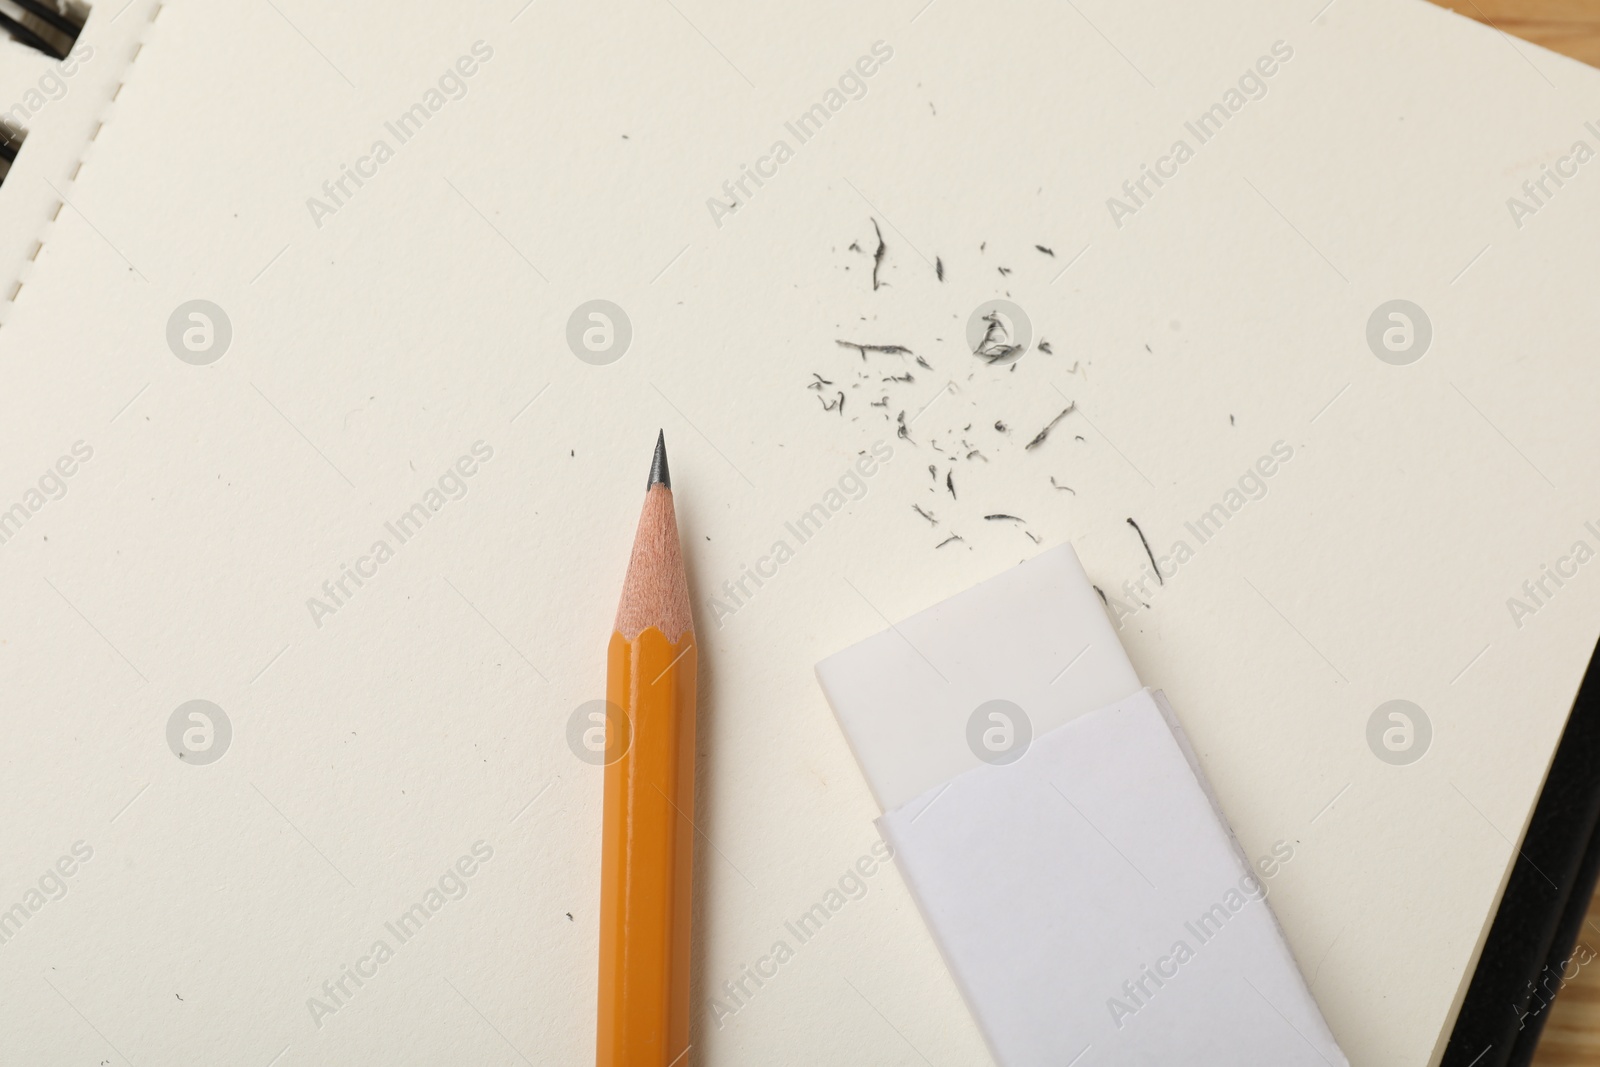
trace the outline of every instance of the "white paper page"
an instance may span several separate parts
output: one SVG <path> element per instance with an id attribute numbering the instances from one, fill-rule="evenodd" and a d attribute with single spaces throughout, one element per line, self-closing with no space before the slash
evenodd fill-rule
<path id="1" fill-rule="evenodd" d="M 906 5 L 889 8 L 498 4 L 461 15 L 416 3 L 165 6 L 0 336 L 0 471 L 9 508 L 81 441 L 94 452 L 0 549 L 1 669 L 13 724 L 3 758 L 2 901 L 18 901 L 80 839 L 95 856 L 0 949 L 0 1030 L 12 1059 L 278 1060 L 281 1067 L 381 1058 L 580 1062 L 592 1055 L 600 774 L 567 749 L 568 718 L 602 693 L 604 647 L 656 427 L 666 428 L 703 647 L 696 1043 L 703 1063 L 983 1063 L 984 1047 L 903 886 L 881 869 L 759 987 L 743 977 L 871 851 L 874 802 L 810 674 L 815 661 L 1061 540 L 1076 544 L 1092 582 L 1137 610 L 1118 631 L 1142 679 L 1166 690 L 1247 853 L 1295 842 L 1272 901 L 1336 1037 L 1362 1067 L 1426 1063 L 1448 1025 L 1596 633 L 1600 588 L 1587 563 L 1518 621 L 1506 603 L 1600 524 L 1594 162 L 1515 225 L 1505 203 L 1600 120 L 1600 75 L 1417 2 Z M 1106 206 L 1280 40 L 1294 58 L 1119 229 Z M 481 839 L 494 857 L 319 1028 L 307 1005 Z M 481 440 L 495 455 L 319 627 L 308 606 Z M 306 202 L 353 166 L 481 40 L 495 54 L 318 227 Z M 1025 308 L 1037 347 L 998 367 L 974 359 L 963 334 L 975 311 L 997 297 Z M 235 732 L 220 761 L 189 767 L 167 749 L 168 720 L 194 698 L 223 707 Z M 565 339 L 573 311 L 597 298 L 625 308 L 633 342 L 609 367 L 580 362 Z M 1367 320 L 1394 298 L 1423 306 L 1434 330 L 1424 358 L 1396 367 L 1368 348 Z M 1368 720 L 1389 699 L 1415 701 L 1433 725 L 1426 757 L 1397 767 L 1368 748 Z M 199 298 L 226 311 L 231 346 L 205 367 L 180 361 L 166 338 L 173 312 Z M 894 54 L 805 144 L 786 130 L 882 40 Z M 1294 454 L 1203 543 L 1187 530 L 1281 442 Z M 783 138 L 793 155 L 718 228 L 705 204 Z M 1192 553 L 1163 585 L 1118 593 L 1148 565 L 1130 516 L 1162 557 L 1182 538 Z M 829 516 L 803 543 L 787 527 L 818 504 Z M 891 455 L 868 478 L 851 472 L 878 441 Z M 887 245 L 873 288 L 874 218 Z M 836 340 L 909 347 L 863 355 Z"/>

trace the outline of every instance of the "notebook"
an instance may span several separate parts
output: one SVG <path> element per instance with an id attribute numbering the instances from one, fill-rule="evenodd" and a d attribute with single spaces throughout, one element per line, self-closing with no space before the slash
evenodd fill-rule
<path id="1" fill-rule="evenodd" d="M 1296 847 L 1270 897 L 1300 971 L 1352 1063 L 1411 1065 L 1438 1059 L 1595 637 L 1598 526 L 1592 159 L 1600 94 L 1595 72 L 1418 2 L 848 5 L 769 10 L 710 4 L 328 4 L 166 5 L 140 23 L 142 46 L 0 329 L 0 582 L 8 605 L 0 661 L 12 724 L 0 777 L 0 899 L 29 915 L 1 947 L 15 1057 L 338 1064 L 371 1057 L 578 1062 L 591 1055 L 600 774 L 567 747 L 570 715 L 601 695 L 603 642 L 625 548 L 593 533 L 628 529 L 649 437 L 666 429 L 708 677 L 702 713 L 696 1052 L 705 1063 L 984 1062 L 985 1044 L 871 821 L 878 809 L 810 673 L 821 658 L 1063 541 L 1074 544 L 1141 681 L 1166 693 L 1247 856 Z M 493 855 L 460 890 L 439 880 L 479 843 Z M 221 738 L 219 710 L 232 728 L 222 756 L 198 766 L 173 750 Z M 840 905 L 803 944 L 785 926 L 823 900 Z M 441 904 L 403 944 L 385 926 L 425 900 Z M 16 184 L 45 124 L 31 130 L 0 199 L 41 183 Z M 96 6 L 81 38 L 98 49 L 114 9 Z M 427 520 L 402 542 L 385 527 L 420 505 Z M 377 576 L 345 577 L 382 540 Z"/>

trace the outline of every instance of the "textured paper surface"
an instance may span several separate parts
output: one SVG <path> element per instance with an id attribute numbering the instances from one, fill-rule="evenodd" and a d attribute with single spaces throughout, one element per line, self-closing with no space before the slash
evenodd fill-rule
<path id="1" fill-rule="evenodd" d="M 580 1063 L 592 1053 L 600 772 L 568 749 L 568 720 L 602 692 L 604 648 L 656 427 L 666 428 L 703 650 L 696 1054 L 707 1064 L 983 1063 L 984 1046 L 898 878 L 882 868 L 839 887 L 871 849 L 874 803 L 810 673 L 819 658 L 1063 540 L 1076 545 L 1092 581 L 1127 606 L 1119 633 L 1141 678 L 1167 691 L 1247 854 L 1295 843 L 1271 900 L 1336 1037 L 1361 1067 L 1427 1063 L 1450 1020 L 1595 636 L 1600 579 L 1588 561 L 1517 625 L 1506 603 L 1600 526 L 1595 161 L 1515 226 L 1506 201 L 1565 157 L 1600 113 L 1600 75 L 1419 3 L 994 4 L 742 6 L 497 3 L 460 14 L 417 2 L 332 6 L 282 1 L 236 6 L 171 3 L 161 13 L 0 335 L 0 489 L 9 508 L 81 441 L 94 452 L 0 549 L 8 734 L 0 777 L 0 901 L 19 902 L 78 840 L 94 853 L 0 950 L 0 1041 L 18 1062 L 544 1062 Z M 1119 229 L 1106 206 L 1281 39 L 1294 58 Z M 894 56 L 718 228 L 706 206 L 882 40 Z M 318 228 L 307 205 L 483 40 L 495 55 Z M 432 489 L 447 501 L 318 627 L 307 605 Z M 963 336 L 973 312 L 1008 293 L 1051 349 L 989 367 Z M 565 339 L 573 311 L 598 298 L 626 309 L 632 345 L 609 367 L 580 362 Z M 168 750 L 168 720 L 195 698 L 225 709 L 234 735 L 221 760 L 191 767 Z M 1379 361 L 1367 343 L 1368 318 L 1394 298 L 1425 308 L 1433 342 L 1409 367 Z M 1397 767 L 1368 747 L 1368 719 L 1390 699 L 1413 700 L 1433 724 L 1426 757 Z M 232 343 L 206 367 L 179 361 L 166 339 L 173 311 L 198 298 L 226 311 Z M 404 944 L 385 931 L 482 840 L 494 855 Z M 307 1002 L 385 937 L 393 955 L 317 1027 Z M 1130 516 L 1162 556 L 1181 538 L 1193 552 L 1171 577 L 1127 592 L 1148 564 Z M 1294 453 L 1247 503 L 1238 482 L 1281 441 Z M 493 450 L 454 500 L 438 484 L 478 440 Z M 1234 489 L 1241 505 L 1204 544 L 1185 528 Z M 784 924 L 837 896 L 827 927 L 802 945 Z M 786 527 L 817 504 L 829 517 L 802 543 Z M 857 352 L 836 340 L 906 346 L 919 356 Z M 1024 447 L 1072 401 L 1079 405 L 1038 447 Z M 878 440 L 891 457 L 847 480 Z M 887 245 L 873 288 L 874 219 Z"/>

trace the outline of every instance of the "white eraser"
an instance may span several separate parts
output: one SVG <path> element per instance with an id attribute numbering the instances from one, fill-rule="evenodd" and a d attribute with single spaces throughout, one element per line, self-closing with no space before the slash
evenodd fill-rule
<path id="1" fill-rule="evenodd" d="M 1071 545 L 1063 544 L 819 662 L 815 671 L 881 809 L 892 811 L 929 789 L 983 763 L 968 743 L 969 720 L 980 704 L 1003 699 L 1025 709 L 1029 722 L 1012 724 L 1038 736 L 1080 715 L 1136 693 L 1141 685 Z"/>
<path id="2" fill-rule="evenodd" d="M 1062 546 L 822 662 L 817 673 L 883 809 L 878 826 L 998 1064 L 1007 1067 L 1077 1064 L 1320 1067 L 1346 1066 L 1267 904 L 1270 874 L 1253 868 L 1236 843 L 1165 700 L 1142 689 L 1070 547 Z"/>

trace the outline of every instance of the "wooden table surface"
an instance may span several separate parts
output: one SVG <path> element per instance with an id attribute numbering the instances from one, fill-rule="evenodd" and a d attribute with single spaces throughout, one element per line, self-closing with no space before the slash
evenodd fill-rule
<path id="1" fill-rule="evenodd" d="M 1589 903 L 1588 920 L 1579 937 L 1579 945 L 1574 962 L 1590 958 L 1570 982 L 1566 983 L 1547 1012 L 1544 1033 L 1531 1067 L 1597 1067 L 1600 1063 L 1600 893 Z M 1442 7 L 1600 68 L 1600 0 L 1433 0 Z"/>
<path id="2" fill-rule="evenodd" d="M 1491 25 L 1506 33 L 1520 37 L 1600 68 L 1600 0 L 1433 0 L 1438 4 L 1462 15 Z"/>

